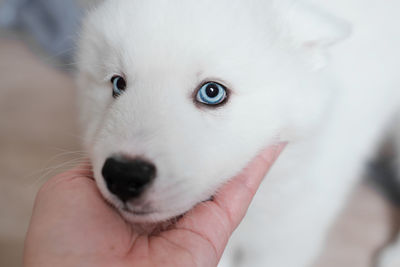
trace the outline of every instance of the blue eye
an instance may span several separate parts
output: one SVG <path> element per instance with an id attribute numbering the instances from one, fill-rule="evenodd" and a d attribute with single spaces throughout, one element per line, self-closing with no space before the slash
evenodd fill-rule
<path id="1" fill-rule="evenodd" d="M 207 83 L 206 83 L 201 87 L 197 93 L 196 100 L 201 103 L 208 105 L 217 105 L 222 103 L 226 100 L 227 96 L 227 89 L 222 85 L 218 83 L 214 82 L 209 82 Z"/>
<path id="2" fill-rule="evenodd" d="M 111 78 L 111 82 L 113 86 L 113 97 L 115 98 L 119 96 L 125 91 L 126 87 L 126 82 L 124 78 L 116 75 Z"/>

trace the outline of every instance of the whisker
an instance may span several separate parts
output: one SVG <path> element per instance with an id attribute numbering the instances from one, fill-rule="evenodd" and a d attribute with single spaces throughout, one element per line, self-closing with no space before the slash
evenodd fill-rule
<path id="1" fill-rule="evenodd" d="M 35 176 L 39 173 L 43 173 L 31 183 L 27 183 L 31 186 L 37 186 L 45 180 L 49 178 L 50 175 L 55 175 L 57 171 L 58 172 L 61 172 L 61 170 L 74 167 L 75 166 L 83 160 L 87 158 L 85 157 L 77 157 L 57 165 L 45 168 L 34 172 L 34 173 L 29 175 L 28 178 Z M 87 164 L 87 168 L 89 168 L 89 164 Z"/>

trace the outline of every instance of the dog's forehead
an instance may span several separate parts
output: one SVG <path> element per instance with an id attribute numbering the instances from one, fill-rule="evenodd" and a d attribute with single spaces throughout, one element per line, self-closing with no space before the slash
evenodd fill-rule
<path id="1" fill-rule="evenodd" d="M 170 1 L 149 1 L 121 0 L 119 1 L 108 1 L 98 9 L 93 16 L 90 24 L 108 45 L 110 53 L 118 54 L 121 61 L 129 60 L 140 64 L 140 70 L 146 69 L 146 65 L 157 65 L 160 69 L 164 65 L 169 68 L 178 67 L 184 69 L 189 68 L 195 64 L 206 64 L 214 61 L 229 60 L 234 56 L 238 49 L 251 51 L 257 43 L 253 39 L 265 34 L 260 32 L 260 27 L 256 26 L 255 12 L 252 5 L 244 4 L 243 1 L 212 0 L 198 1 L 191 0 L 183 1 L 174 0 Z"/>

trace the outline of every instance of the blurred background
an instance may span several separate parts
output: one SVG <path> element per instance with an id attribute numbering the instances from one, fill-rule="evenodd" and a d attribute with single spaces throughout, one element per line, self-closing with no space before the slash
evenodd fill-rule
<path id="1" fill-rule="evenodd" d="M 73 76 L 74 68 L 73 54 L 80 22 L 87 9 L 96 4 L 97 0 L 0 0 L 0 266 L 14 267 L 22 265 L 23 244 L 36 192 L 47 179 L 60 172 L 73 166 L 82 159 L 79 132 L 76 125 L 75 88 Z M 364 181 L 356 189 L 342 214 L 332 229 L 326 246 L 315 267 L 372 267 L 375 255 L 394 235 L 398 213 L 393 206 L 376 192 L 375 187 Z"/>

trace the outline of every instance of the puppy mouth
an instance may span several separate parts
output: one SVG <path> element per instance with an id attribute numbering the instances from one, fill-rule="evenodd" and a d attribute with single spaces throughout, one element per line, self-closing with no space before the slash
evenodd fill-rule
<path id="1" fill-rule="evenodd" d="M 139 216 L 146 216 L 151 215 L 156 213 L 157 212 L 149 211 L 136 211 L 126 210 L 122 210 L 126 213 L 128 213 L 132 215 Z"/>
<path id="2" fill-rule="evenodd" d="M 124 205 L 121 209 L 122 212 L 137 216 L 144 216 L 154 214 L 158 212 L 154 210 L 137 209 L 133 209 L 129 207 L 126 205 Z"/>
<path id="3" fill-rule="evenodd" d="M 152 225 L 150 226 L 159 225 L 163 225 L 167 222 L 175 221 L 175 219 L 180 217 L 190 209 L 183 209 L 178 211 L 176 210 L 168 210 L 156 209 L 150 206 L 145 206 L 143 207 L 130 205 L 124 204 L 126 205 L 114 206 L 120 214 L 126 221 L 135 225 Z"/>

